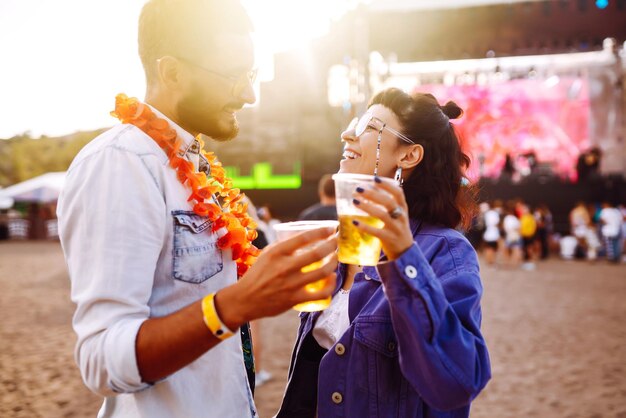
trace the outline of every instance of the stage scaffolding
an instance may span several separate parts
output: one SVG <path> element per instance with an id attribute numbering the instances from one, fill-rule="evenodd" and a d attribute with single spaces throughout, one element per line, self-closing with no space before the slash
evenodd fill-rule
<path id="1" fill-rule="evenodd" d="M 587 80 L 589 87 L 590 113 L 589 118 L 589 145 L 600 147 L 604 155 L 600 169 L 604 175 L 626 175 L 626 89 L 624 85 L 626 69 L 626 44 L 620 47 L 612 38 L 604 40 L 604 48 L 600 51 L 526 56 L 492 57 L 481 59 L 470 59 L 424 62 L 395 62 L 394 58 L 385 58 L 377 52 L 370 52 L 366 78 L 369 82 L 369 91 L 375 92 L 387 87 L 400 87 L 407 91 L 413 91 L 423 85 L 441 84 L 446 85 L 489 85 L 510 80 L 533 78 L 558 81 L 558 77 L 575 77 Z"/>

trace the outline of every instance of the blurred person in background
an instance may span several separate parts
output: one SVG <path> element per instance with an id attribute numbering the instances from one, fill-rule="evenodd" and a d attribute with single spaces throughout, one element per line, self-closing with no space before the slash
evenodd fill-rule
<path id="1" fill-rule="evenodd" d="M 579 237 L 579 246 L 582 250 L 579 251 L 580 258 L 584 257 L 588 260 L 592 262 L 598 258 L 602 245 L 598 231 L 595 225 L 591 224 L 586 230 L 584 237 Z"/>
<path id="2" fill-rule="evenodd" d="M 9 239 L 9 220 L 8 209 L 0 209 L 0 240 L 5 240 Z"/>
<path id="3" fill-rule="evenodd" d="M 521 267 L 526 270 L 535 270 L 535 261 L 537 257 L 536 241 L 537 223 L 528 205 L 523 204 L 519 207 L 521 208 L 520 225 L 520 233 L 522 237 L 523 247 L 523 254 L 524 262 Z"/>
<path id="4" fill-rule="evenodd" d="M 601 150 L 597 147 L 593 147 L 585 152 L 581 153 L 578 158 L 576 168 L 579 182 L 584 182 L 598 177 L 602 154 Z"/>
<path id="5" fill-rule="evenodd" d="M 301 302 L 329 297 L 335 288 L 336 242 L 333 229 L 312 231 L 274 245 L 259 255 L 249 244 L 255 232 L 245 230 L 249 219 L 236 199 L 242 196 L 233 188 L 226 197 L 211 191 L 215 181 L 226 186 L 227 182 L 217 180 L 222 170 L 201 150 L 200 133 L 220 141 L 235 138 L 239 129 L 236 114 L 246 103 L 254 103 L 254 55 L 250 21 L 244 8 L 235 0 L 150 0 L 144 4 L 140 15 L 138 45 L 147 83 L 145 104 L 121 94 L 116 97 L 114 114 L 122 121 L 86 145 L 71 163 L 58 204 L 59 232 L 71 282 L 71 299 L 77 305 L 72 324 L 77 336 L 75 357 L 86 386 L 105 399 L 98 416 L 127 418 L 138 417 L 258 417 L 253 399 L 254 381 L 252 358 L 245 350 L 250 346 L 248 321 L 278 314 Z M 329 261 L 319 269 L 302 274 L 302 268 L 329 254 Z M 326 287 L 314 292 L 305 291 L 304 285 L 326 278 Z M 218 204 L 241 212 L 229 217 Z M 205 187 L 192 189 L 190 181 L 194 179 Z M 322 241 L 315 250 L 304 249 L 310 244 Z"/>
<path id="6" fill-rule="evenodd" d="M 299 220 L 337 220 L 337 213 L 335 201 L 335 187 L 331 175 L 325 174 L 320 179 L 318 185 L 318 189 L 319 203 L 309 207 L 302 211 L 298 217 Z"/>
<path id="7" fill-rule="evenodd" d="M 509 201 L 505 206 L 504 214 L 505 214 L 502 224 L 502 228 L 504 232 L 504 236 L 505 252 L 508 266 L 519 267 L 522 260 L 522 250 L 523 244 L 520 229 L 521 229 L 521 225 L 520 221 L 515 214 L 515 202 Z"/>
<path id="8" fill-rule="evenodd" d="M 536 231 L 537 244 L 539 247 L 539 253 L 540 259 L 544 260 L 549 257 L 549 242 L 553 229 L 553 221 L 552 214 L 546 204 L 541 204 L 534 210 L 534 215 L 537 225 L 537 233 Z"/>
<path id="9" fill-rule="evenodd" d="M 622 232 L 623 216 L 620 210 L 610 203 L 604 201 L 600 215 L 601 228 L 601 232 L 604 240 L 607 260 L 617 264 L 621 261 L 622 247 Z"/>
<path id="10" fill-rule="evenodd" d="M 585 203 L 580 200 L 570 212 L 569 216 L 570 226 L 570 230 L 573 236 L 579 238 L 583 238 L 587 235 L 587 230 L 591 224 L 592 220 L 588 209 Z"/>
<path id="11" fill-rule="evenodd" d="M 481 202 L 479 205 L 479 210 L 475 217 L 473 218 L 471 228 L 467 231 L 466 236 L 474 248 L 478 250 L 482 247 L 483 241 L 483 236 L 485 229 L 485 221 L 484 217 L 485 213 L 489 210 L 489 204 L 486 202 Z"/>
<path id="12" fill-rule="evenodd" d="M 559 243 L 559 252 L 562 259 L 569 260 L 573 260 L 576 256 L 577 248 L 579 245 L 579 240 L 575 236 L 571 235 L 567 235 L 560 238 Z"/>
<path id="13" fill-rule="evenodd" d="M 576 254 L 576 258 L 582 259 L 586 258 L 590 261 L 594 261 L 597 259 L 602 246 L 600 238 L 599 218 L 601 209 L 601 206 L 592 203 L 588 204 L 580 200 L 571 211 L 569 216 L 570 222 L 570 227 L 572 235 L 576 237 L 578 242 Z"/>
<path id="14" fill-rule="evenodd" d="M 276 233 L 273 227 L 282 222 L 278 219 L 273 218 L 270 206 L 264 205 L 257 210 L 258 217 L 261 221 L 269 244 L 276 242 Z"/>
<path id="15" fill-rule="evenodd" d="M 321 312 L 303 313 L 290 367 L 288 384 L 277 417 L 311 418 L 316 417 L 468 417 L 471 403 L 490 378 L 490 364 L 486 345 L 480 330 L 482 289 L 476 252 L 456 227 L 468 227 L 475 212 L 473 185 L 462 186 L 469 159 L 462 151 L 451 120 L 461 116 L 462 110 L 451 101 L 442 107 L 432 95 L 417 93 L 411 96 L 399 89 L 391 88 L 374 95 L 365 114 L 351 124 L 341 137 L 345 144 L 339 172 L 372 175 L 377 167 L 379 176 L 400 179 L 398 183 L 376 178 L 372 186 L 355 188 L 352 202 L 370 215 L 384 221 L 384 227 L 378 229 L 355 220 L 354 227 L 377 237 L 382 241 L 382 257 L 376 267 L 340 264 L 336 292 L 329 307 Z"/>
<path id="16" fill-rule="evenodd" d="M 514 160 L 510 153 L 505 153 L 505 159 L 504 164 L 501 171 L 499 180 L 502 181 L 511 182 L 515 176 L 516 170 Z"/>
<path id="17" fill-rule="evenodd" d="M 527 176 L 531 176 L 534 172 L 538 164 L 538 162 L 536 154 L 534 150 L 531 149 L 524 152 L 524 153 L 519 156 L 525 159 L 525 163 L 527 166 L 527 170 L 525 174 Z"/>
<path id="18" fill-rule="evenodd" d="M 621 230 L 622 242 L 626 239 L 626 205 L 621 203 L 618 207 L 618 209 L 622 215 L 622 232 Z M 624 253 L 624 247 L 626 247 L 626 246 L 623 245 L 623 250 L 622 250 Z"/>
<path id="19" fill-rule="evenodd" d="M 602 203 L 603 202 L 596 202 L 594 203 L 589 203 L 587 206 L 588 212 L 590 216 L 591 220 L 591 225 L 596 226 L 596 230 L 600 231 L 601 224 L 600 215 L 603 208 Z"/>
<path id="20" fill-rule="evenodd" d="M 485 228 L 485 232 L 483 233 L 484 251 L 485 260 L 488 266 L 492 266 L 496 263 L 500 240 L 501 238 L 500 230 L 502 206 L 502 202 L 498 200 L 494 200 L 484 216 Z"/>

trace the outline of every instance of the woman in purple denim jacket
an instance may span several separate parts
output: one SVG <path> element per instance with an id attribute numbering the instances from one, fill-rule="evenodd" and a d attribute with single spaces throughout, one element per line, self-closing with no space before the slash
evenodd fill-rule
<path id="1" fill-rule="evenodd" d="M 487 348 L 480 330 L 482 289 L 476 252 L 457 228 L 468 226 L 475 209 L 473 189 L 463 176 L 470 160 L 463 152 L 450 120 L 461 116 L 462 110 L 452 101 L 441 107 L 431 94 L 410 95 L 393 88 L 379 93 L 372 99 L 365 115 L 341 135 L 345 146 L 340 172 L 396 177 L 402 186 L 379 180 L 371 189 L 356 188 L 353 202 L 366 212 L 384 221 L 385 227 L 379 230 L 356 222 L 357 227 L 380 238 L 384 251 L 376 268 L 339 264 L 336 292 L 330 307 L 323 312 L 303 313 L 291 361 L 288 383 L 278 417 L 349 417 L 468 417 L 471 402 L 486 384 L 491 374 Z"/>

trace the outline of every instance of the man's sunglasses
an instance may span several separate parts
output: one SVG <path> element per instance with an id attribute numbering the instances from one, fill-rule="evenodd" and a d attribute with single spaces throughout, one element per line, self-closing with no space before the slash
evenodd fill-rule
<path id="1" fill-rule="evenodd" d="M 232 84 L 232 89 L 231 94 L 236 97 L 240 95 L 243 90 L 249 85 L 247 84 L 254 85 L 258 72 L 257 68 L 239 75 L 230 75 L 219 72 L 206 68 L 195 63 L 193 61 L 178 57 L 178 59 L 194 66 L 214 75 L 215 75 L 230 81 Z"/>

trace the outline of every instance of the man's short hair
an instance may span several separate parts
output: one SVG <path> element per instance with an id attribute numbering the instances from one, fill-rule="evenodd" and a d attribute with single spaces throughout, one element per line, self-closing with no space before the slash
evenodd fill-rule
<path id="1" fill-rule="evenodd" d="M 143 7 L 139 20 L 138 43 L 138 49 L 148 84 L 152 81 L 156 74 L 156 61 L 160 58 L 168 55 L 181 58 L 193 59 L 196 54 L 207 54 L 206 44 L 212 40 L 216 34 L 225 32 L 240 33 L 248 33 L 252 31 L 252 24 L 245 10 L 238 0 L 149 0 Z"/>
<path id="2" fill-rule="evenodd" d="M 330 174 L 324 174 L 320 179 L 318 185 L 318 193 L 325 196 L 329 198 L 335 198 L 335 188 L 334 181 Z"/>

